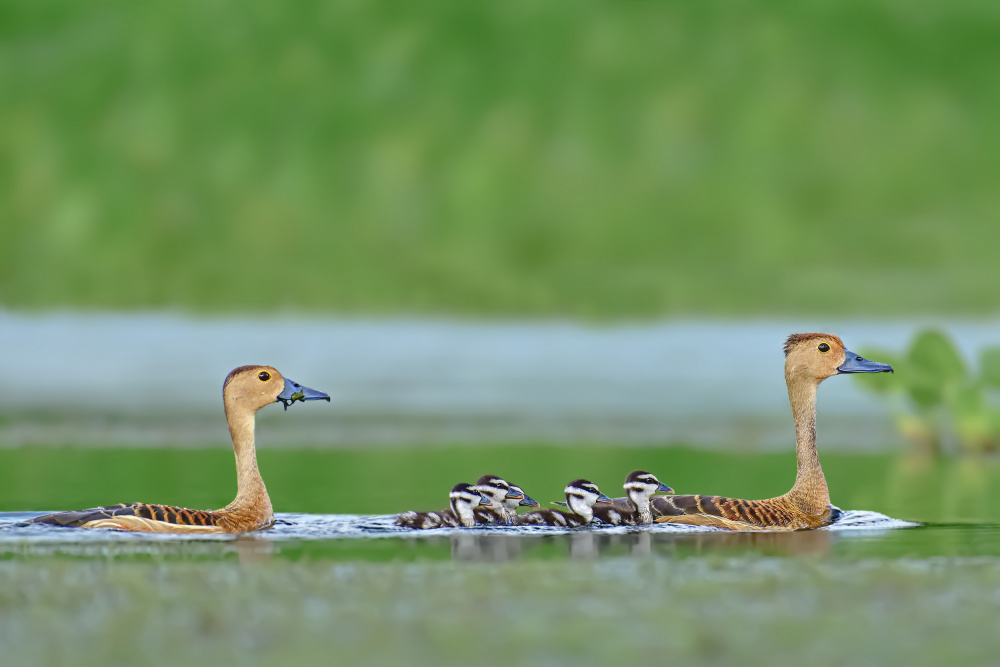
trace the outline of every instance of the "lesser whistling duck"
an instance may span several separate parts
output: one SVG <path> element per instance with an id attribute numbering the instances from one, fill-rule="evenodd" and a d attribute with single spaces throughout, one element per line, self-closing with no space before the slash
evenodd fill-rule
<path id="1" fill-rule="evenodd" d="M 37 517 L 27 522 L 86 528 L 113 528 L 131 531 L 167 533 L 236 533 L 268 528 L 274 523 L 272 506 L 257 465 L 254 436 L 255 414 L 262 407 L 277 402 L 283 403 L 285 408 L 297 401 L 331 400 L 327 394 L 300 385 L 284 377 L 272 366 L 249 365 L 236 368 L 226 376 L 223 388 L 224 407 L 236 457 L 238 489 L 236 499 L 222 510 L 193 510 L 174 506 L 140 503 L 123 504 L 77 511 L 60 512 Z"/>
<path id="2" fill-rule="evenodd" d="M 585 479 L 576 479 L 564 488 L 568 513 L 552 509 L 540 509 L 518 516 L 515 521 L 515 525 L 544 525 L 562 527 L 577 527 L 587 525 L 592 522 L 594 514 L 593 509 L 595 504 L 611 504 L 612 500 L 598 490 L 598 486 Z"/>
<path id="3" fill-rule="evenodd" d="M 867 360 L 846 349 L 840 338 L 831 334 L 808 333 L 790 335 L 784 345 L 786 382 L 796 431 L 797 453 L 797 477 L 791 490 L 784 495 L 766 500 L 752 501 L 711 496 L 689 495 L 653 498 L 653 511 L 661 515 L 656 522 L 711 526 L 741 530 L 814 528 L 830 524 L 838 517 L 840 511 L 831 505 L 827 484 L 821 468 L 816 445 L 815 405 L 818 385 L 826 378 L 839 374 L 892 372 L 892 366 Z"/>
<path id="4" fill-rule="evenodd" d="M 444 527 L 471 527 L 476 525 L 475 509 L 480 506 L 489 507 L 492 502 L 489 498 L 480 494 L 476 486 L 465 483 L 459 483 L 453 487 L 449 494 L 450 508 L 439 512 L 423 512 L 409 511 L 397 515 L 394 523 L 398 526 L 415 529 L 430 529 Z"/>
<path id="5" fill-rule="evenodd" d="M 538 503 L 526 495 L 520 487 L 513 485 L 494 475 L 483 475 L 477 482 L 476 486 L 479 493 L 491 499 L 492 505 L 488 507 L 479 507 L 475 508 L 476 523 L 484 524 L 512 525 L 517 516 L 517 506 L 528 506 L 537 507 Z"/>
<path id="6" fill-rule="evenodd" d="M 628 475 L 623 486 L 627 494 L 626 498 L 615 498 L 612 505 L 599 505 L 594 508 L 595 518 L 612 525 L 644 525 L 653 523 L 653 516 L 650 503 L 651 497 L 657 493 L 664 493 L 673 494 L 674 490 L 660 482 L 655 476 L 648 472 L 640 470 L 635 470 Z"/>

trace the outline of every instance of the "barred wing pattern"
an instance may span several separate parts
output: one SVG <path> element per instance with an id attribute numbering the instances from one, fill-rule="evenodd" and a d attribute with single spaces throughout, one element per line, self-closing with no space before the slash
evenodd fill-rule
<path id="1" fill-rule="evenodd" d="M 753 501 L 714 496 L 690 495 L 656 497 L 651 500 L 654 514 L 660 517 L 669 517 L 689 515 L 700 515 L 716 517 L 729 521 L 756 527 L 797 527 L 803 520 L 800 516 L 779 499 Z"/>
<path id="2" fill-rule="evenodd" d="M 70 527 L 81 527 L 90 522 L 124 516 L 134 516 L 139 518 L 187 526 L 202 526 L 207 527 L 220 526 L 223 517 L 213 511 L 195 510 L 173 506 L 156 504 L 136 503 L 124 504 L 80 510 L 54 513 L 30 519 L 27 523 L 42 523 Z"/>

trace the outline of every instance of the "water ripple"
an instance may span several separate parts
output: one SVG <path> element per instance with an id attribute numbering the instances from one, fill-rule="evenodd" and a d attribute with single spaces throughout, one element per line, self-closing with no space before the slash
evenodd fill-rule
<path id="1" fill-rule="evenodd" d="M 271 541 L 393 537 L 408 538 L 436 535 L 487 534 L 510 535 L 561 535 L 588 532 L 603 534 L 619 534 L 645 531 L 656 534 L 733 533 L 716 528 L 669 524 L 659 524 L 643 527 L 594 526 L 586 528 L 570 529 L 542 526 L 485 526 L 470 528 L 444 528 L 427 531 L 401 528 L 393 525 L 394 515 L 307 514 L 301 513 L 279 513 L 274 528 L 243 535 Z M 164 542 L 183 541 L 227 541 L 237 539 L 237 535 L 198 535 L 139 533 L 106 529 L 76 529 L 38 524 L 18 525 L 25 520 L 41 513 L 35 512 L 0 512 L 0 544 L 23 543 L 74 543 L 132 541 Z M 818 530 L 831 532 L 865 530 L 882 530 L 911 527 L 917 524 L 892 518 L 876 512 L 864 511 L 846 511 L 836 523 Z"/>

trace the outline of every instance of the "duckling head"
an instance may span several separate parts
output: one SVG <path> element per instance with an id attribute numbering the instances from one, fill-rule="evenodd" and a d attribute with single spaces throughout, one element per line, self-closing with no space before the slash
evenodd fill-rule
<path id="1" fill-rule="evenodd" d="M 451 509 L 459 519 L 464 526 L 475 526 L 474 509 L 478 506 L 490 507 L 493 501 L 479 493 L 476 486 L 465 483 L 459 483 L 454 486 L 449 495 Z"/>
<path id="2" fill-rule="evenodd" d="M 655 476 L 648 472 L 639 470 L 629 473 L 623 486 L 629 498 L 635 503 L 636 496 L 647 500 L 656 493 L 662 493 L 673 494 L 674 490 L 660 482 Z"/>
<path id="3" fill-rule="evenodd" d="M 851 373 L 865 373 L 894 372 L 890 365 L 867 360 L 847 349 L 839 337 L 833 334 L 815 333 L 791 334 L 784 344 L 786 380 L 807 379 L 817 383 L 833 375 Z"/>
<path id="4" fill-rule="evenodd" d="M 515 493 L 513 495 L 510 485 L 503 479 L 493 475 L 483 475 L 476 483 L 475 488 L 480 494 L 490 499 L 495 506 L 506 506 L 506 501 L 513 496 L 519 495 Z"/>
<path id="5" fill-rule="evenodd" d="M 584 479 L 577 479 L 570 483 L 564 490 L 567 505 L 570 511 L 591 520 L 593 516 L 593 506 L 598 503 L 607 504 L 613 504 L 612 500 L 600 492 L 596 484 Z"/>
<path id="6" fill-rule="evenodd" d="M 330 401 L 330 397 L 325 393 L 305 387 L 287 378 L 284 378 L 278 370 L 270 366 L 258 365 L 250 365 L 237 368 L 230 372 L 224 383 L 223 395 L 226 406 L 237 405 L 248 407 L 253 413 L 270 403 L 282 402 L 285 408 L 297 401 L 318 400 Z"/>

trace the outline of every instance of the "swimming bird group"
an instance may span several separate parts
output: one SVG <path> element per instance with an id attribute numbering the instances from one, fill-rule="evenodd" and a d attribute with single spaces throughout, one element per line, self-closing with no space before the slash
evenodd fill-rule
<path id="1" fill-rule="evenodd" d="M 539 507 L 521 488 L 493 475 L 484 475 L 474 484 L 456 484 L 449 494 L 450 508 L 432 512 L 404 512 L 396 517 L 397 525 L 416 529 L 484 525 L 540 525 L 576 528 L 598 522 L 615 525 L 641 525 L 657 522 L 707 526 L 736 530 L 789 530 L 819 527 L 834 522 L 839 512 L 831 503 L 816 444 L 815 408 L 818 385 L 827 378 L 837 374 L 893 372 L 891 366 L 867 360 L 847 350 L 839 337 L 831 334 L 811 333 L 789 335 L 784 347 L 786 381 L 796 433 L 797 475 L 792 489 L 784 495 L 765 500 L 754 501 L 704 495 L 654 496 L 658 493 L 673 494 L 672 490 L 644 469 L 631 472 L 625 480 L 626 497 L 612 499 L 600 492 L 597 486 L 584 478 L 571 481 L 564 489 L 566 512 L 553 509 L 537 509 L 517 515 L 518 506 Z M 131 503 L 49 514 L 31 519 L 27 523 L 86 528 L 112 528 L 121 530 L 169 533 L 236 533 L 269 528 L 274 522 L 272 505 L 257 465 L 254 434 L 256 411 L 278 401 L 286 408 L 298 401 L 330 400 L 329 395 L 292 382 L 271 366 L 241 366 L 228 374 L 223 386 L 223 403 L 236 457 L 237 496 L 223 509 L 205 511 L 159 504 Z"/>

